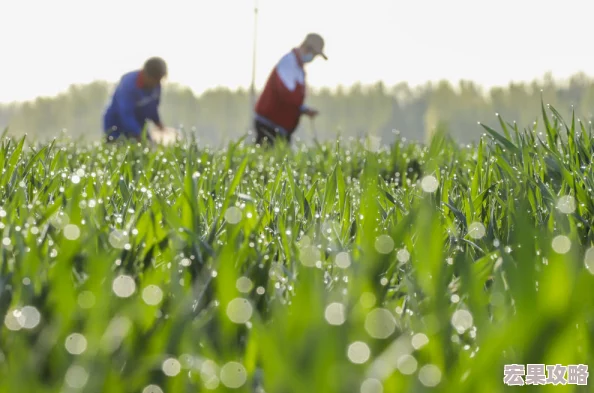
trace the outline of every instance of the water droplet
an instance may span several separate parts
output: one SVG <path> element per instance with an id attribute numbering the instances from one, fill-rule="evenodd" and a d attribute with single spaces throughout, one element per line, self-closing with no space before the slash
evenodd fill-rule
<path id="1" fill-rule="evenodd" d="M 370 357 L 371 352 L 369 346 L 365 343 L 361 341 L 356 341 L 349 345 L 347 352 L 347 355 L 350 361 L 355 364 L 362 364 L 368 361 Z"/>
<path id="2" fill-rule="evenodd" d="M 368 309 L 372 308 L 375 304 L 376 302 L 376 298 L 374 294 L 370 292 L 364 292 L 361 296 L 359 301 L 362 306 L 367 309 Z"/>
<path id="3" fill-rule="evenodd" d="M 81 180 L 79 176 L 77 175 L 73 175 L 71 180 L 72 180 L 73 185 L 74 184 L 76 184 L 80 183 L 80 179 Z"/>
<path id="4" fill-rule="evenodd" d="M 389 254 L 394 248 L 394 242 L 392 238 L 390 236 L 386 235 L 381 235 L 376 239 L 375 243 L 375 247 L 376 251 L 382 254 Z"/>
<path id="5" fill-rule="evenodd" d="M 560 197 L 557 203 L 557 209 L 563 213 L 568 214 L 569 214 L 573 213 L 576 209 L 576 202 L 574 197 L 570 195 Z"/>
<path id="6" fill-rule="evenodd" d="M 441 371 L 436 365 L 429 364 L 422 367 L 419 371 L 418 377 L 422 384 L 428 387 L 432 387 L 436 386 L 440 383 L 442 375 Z"/>
<path id="7" fill-rule="evenodd" d="M 161 301 L 163 297 L 163 292 L 159 286 L 153 285 L 149 285 L 143 290 L 142 297 L 144 301 L 147 305 L 151 305 L 153 306 L 158 305 Z"/>
<path id="8" fill-rule="evenodd" d="M 555 252 L 559 254 L 563 254 L 568 253 L 571 247 L 571 243 L 570 239 L 566 236 L 562 235 L 558 235 L 553 239 L 552 243 L 552 247 Z"/>
<path id="9" fill-rule="evenodd" d="M 408 262 L 410 258 L 410 253 L 405 249 L 400 249 L 397 253 L 397 258 L 399 262 L 404 263 Z"/>
<path id="10" fill-rule="evenodd" d="M 114 292 L 118 297 L 125 298 L 130 297 L 134 293 L 136 288 L 136 284 L 133 278 L 129 276 L 125 275 L 120 275 L 114 279 L 112 286 Z"/>
<path id="11" fill-rule="evenodd" d="M 474 222 L 469 225 L 468 232 L 469 236 L 474 239 L 480 239 L 485 236 L 486 232 L 485 228 L 483 224 L 479 222 Z"/>
<path id="12" fill-rule="evenodd" d="M 382 383 L 378 380 L 373 378 L 368 378 L 361 384 L 360 393 L 383 393 L 383 387 Z"/>
<path id="13" fill-rule="evenodd" d="M 244 293 L 248 293 L 252 290 L 253 285 L 252 281 L 247 277 L 239 277 L 236 282 L 236 288 L 239 292 Z"/>
<path id="14" fill-rule="evenodd" d="M 236 224 L 240 222 L 242 218 L 242 211 L 238 208 L 234 206 L 232 206 L 227 209 L 225 213 L 225 220 L 231 224 Z"/>
<path id="15" fill-rule="evenodd" d="M 243 324 L 249 321 L 252 315 L 253 311 L 252 306 L 248 300 L 243 298 L 235 298 L 229 302 L 226 312 L 229 319 L 233 322 L 237 324 Z"/>
<path id="16" fill-rule="evenodd" d="M 397 363 L 397 367 L 400 372 L 405 375 L 411 375 L 417 370 L 418 364 L 417 360 L 413 356 L 409 354 L 405 354 L 398 359 Z"/>
<path id="17" fill-rule="evenodd" d="M 70 224 L 65 226 L 63 230 L 64 236 L 66 239 L 71 240 L 75 240 L 79 238 L 80 234 L 80 230 L 77 225 Z"/>
<path id="18" fill-rule="evenodd" d="M 389 310 L 382 308 L 376 308 L 367 314 L 365 321 L 365 328 L 367 332 L 371 337 L 379 339 L 385 339 L 394 333 L 396 326 L 396 320 Z"/>
<path id="19" fill-rule="evenodd" d="M 4 323 L 7 328 L 8 329 L 12 331 L 18 331 L 22 329 L 22 327 L 20 323 L 19 322 L 18 318 L 21 314 L 21 311 L 18 309 L 10 309 L 5 316 Z"/>
<path id="20" fill-rule="evenodd" d="M 328 305 L 325 310 L 325 318 L 327 322 L 331 325 L 337 326 L 341 325 L 346 321 L 345 312 L 345 306 L 341 303 L 335 302 Z"/>
<path id="21" fill-rule="evenodd" d="M 432 175 L 428 175 L 423 178 L 421 182 L 421 186 L 424 191 L 428 193 L 434 193 L 437 189 L 439 185 L 439 183 L 437 179 L 433 176 Z"/>
<path id="22" fill-rule="evenodd" d="M 418 333 L 413 336 L 411 342 L 415 350 L 418 350 L 430 342 L 426 335 L 422 333 Z"/>
<path id="23" fill-rule="evenodd" d="M 456 330 L 457 330 L 459 334 L 462 334 L 473 326 L 473 319 L 472 315 L 469 311 L 462 309 L 455 311 L 451 319 L 451 323 Z"/>
<path id="24" fill-rule="evenodd" d="M 216 389 L 219 385 L 219 379 L 217 375 L 218 373 L 218 367 L 216 363 L 211 360 L 207 360 L 202 363 L 200 371 L 201 378 L 204 384 L 205 388 L 212 390 Z"/>
<path id="25" fill-rule="evenodd" d="M 41 320 L 41 315 L 35 307 L 31 306 L 24 306 L 20 311 L 20 313 L 17 319 L 20 325 L 24 329 L 32 329 L 36 328 L 39 324 Z"/>
<path id="26" fill-rule="evenodd" d="M 73 333 L 67 337 L 65 343 L 65 347 L 68 352 L 73 355 L 79 355 L 85 352 L 87 345 L 87 341 L 84 335 L 77 333 Z"/>
<path id="27" fill-rule="evenodd" d="M 77 365 L 70 366 L 65 375 L 66 384 L 72 388 L 77 389 L 82 389 L 86 384 L 88 380 L 89 375 L 85 368 L 81 366 Z"/>
<path id="28" fill-rule="evenodd" d="M 350 255 L 346 252 L 341 252 L 336 255 L 335 260 L 335 264 L 340 268 L 344 269 L 348 268 L 351 264 Z"/>
<path id="29" fill-rule="evenodd" d="M 179 361 L 177 359 L 173 358 L 167 358 L 162 364 L 162 370 L 164 374 L 170 377 L 174 377 L 180 373 L 181 369 L 181 365 Z"/>
<path id="30" fill-rule="evenodd" d="M 147 386 L 143 389 L 142 393 L 163 393 L 163 390 L 157 385 L 152 384 Z"/>
<path id="31" fill-rule="evenodd" d="M 236 389 L 242 386 L 246 383 L 247 379 L 247 372 L 243 365 L 237 362 L 228 362 L 221 368 L 220 375 L 220 379 L 223 384 L 224 385 L 229 388 Z"/>

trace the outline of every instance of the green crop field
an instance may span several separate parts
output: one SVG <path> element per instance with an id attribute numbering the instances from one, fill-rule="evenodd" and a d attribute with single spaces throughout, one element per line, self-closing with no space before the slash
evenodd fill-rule
<path id="1" fill-rule="evenodd" d="M 439 131 L 427 145 L 398 142 L 380 149 L 362 142 L 348 141 L 265 150 L 240 140 L 221 150 L 209 149 L 190 139 L 168 147 L 90 144 L 61 140 L 42 145 L 3 136 L 0 152 L 3 168 L 0 178 L 0 392 L 179 393 L 185 392 L 350 393 L 447 392 L 591 392 L 592 387 L 574 384 L 513 387 L 504 384 L 505 364 L 592 365 L 594 350 L 594 221 L 593 129 L 573 117 L 564 122 L 555 110 L 546 106 L 534 129 L 524 131 L 498 117 L 484 128 L 485 134 L 478 145 L 461 147 Z"/>

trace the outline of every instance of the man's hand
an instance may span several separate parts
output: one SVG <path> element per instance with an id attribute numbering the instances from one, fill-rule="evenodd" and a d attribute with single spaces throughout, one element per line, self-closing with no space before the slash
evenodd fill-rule
<path id="1" fill-rule="evenodd" d="M 306 108 L 302 113 L 311 118 L 315 117 L 320 113 L 316 110 L 311 108 Z"/>

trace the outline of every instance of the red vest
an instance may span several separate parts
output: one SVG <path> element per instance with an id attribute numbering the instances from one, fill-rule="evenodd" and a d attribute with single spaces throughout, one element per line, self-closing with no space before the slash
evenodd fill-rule
<path id="1" fill-rule="evenodd" d="M 264 118 L 291 133 L 298 127 L 301 112 L 301 108 L 305 99 L 305 73 L 301 59 L 300 59 L 296 49 L 295 49 L 283 56 L 271 73 L 268 79 L 264 89 L 257 102 L 255 110 L 257 115 Z"/>

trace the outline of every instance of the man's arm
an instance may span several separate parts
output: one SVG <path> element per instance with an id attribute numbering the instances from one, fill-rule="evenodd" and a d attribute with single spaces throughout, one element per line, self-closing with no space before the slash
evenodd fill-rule
<path id="1" fill-rule="evenodd" d="M 302 105 L 300 109 L 301 109 L 301 113 L 311 117 L 313 117 L 317 116 L 318 112 L 317 110 L 312 108 L 305 105 Z"/>
<path id="2" fill-rule="evenodd" d="M 164 126 L 162 123 L 159 112 L 159 108 L 161 95 L 161 91 L 159 88 L 158 95 L 158 96 L 155 102 L 151 103 L 151 107 L 149 113 L 150 117 L 148 118 L 162 131 L 164 130 Z"/>

